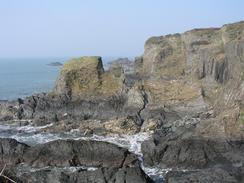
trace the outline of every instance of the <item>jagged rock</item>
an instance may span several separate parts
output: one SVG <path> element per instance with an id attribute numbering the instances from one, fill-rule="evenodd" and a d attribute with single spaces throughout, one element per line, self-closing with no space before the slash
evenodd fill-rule
<path id="1" fill-rule="evenodd" d="M 0 121 L 7 121 L 21 118 L 21 115 L 22 111 L 20 107 L 20 104 L 22 104 L 22 100 L 19 100 L 17 101 L 10 102 L 6 101 L 0 101 Z"/>
<path id="2" fill-rule="evenodd" d="M 110 71 L 112 68 L 112 70 L 117 68 L 121 68 L 125 74 L 129 74 L 134 72 L 133 62 L 128 58 L 119 58 L 117 59 L 112 61 L 108 63 Z"/>
<path id="3" fill-rule="evenodd" d="M 140 57 L 136 57 L 134 63 L 134 69 L 136 74 L 138 74 L 142 73 L 143 65 L 143 57 L 142 56 Z"/>

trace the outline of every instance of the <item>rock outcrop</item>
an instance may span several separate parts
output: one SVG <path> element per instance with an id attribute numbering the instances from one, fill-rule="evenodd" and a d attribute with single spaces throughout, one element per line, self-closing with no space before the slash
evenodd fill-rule
<path id="1" fill-rule="evenodd" d="M 34 146 L 29 146 L 12 139 L 0 139 L 1 149 L 0 155 L 1 157 L 1 168 L 6 165 L 5 175 L 7 175 L 15 180 L 22 183 L 26 182 L 51 183 L 55 182 L 64 183 L 68 182 L 77 183 L 95 183 L 99 182 L 103 183 L 110 182 L 122 183 L 126 182 L 131 183 L 147 183 L 152 182 L 140 168 L 136 155 L 132 154 L 128 150 L 106 142 L 75 140 L 59 140 Z"/>
<path id="2" fill-rule="evenodd" d="M 57 94 L 67 94 L 75 98 L 80 97 L 85 97 L 98 96 L 102 95 L 109 96 L 121 92 L 122 88 L 122 84 L 123 80 L 118 76 L 110 72 L 105 72 L 103 66 L 101 57 L 80 57 L 82 58 L 73 59 L 68 62 L 64 64 L 57 82 L 54 92 Z"/>
<path id="3" fill-rule="evenodd" d="M 112 61 L 108 63 L 108 67 L 111 69 L 114 68 L 118 69 L 116 68 L 122 68 L 124 73 L 129 74 L 134 73 L 134 62 L 132 61 L 128 58 L 119 58 L 117 59 Z"/>
<path id="4" fill-rule="evenodd" d="M 79 141 L 71 140 L 57 140 L 49 143 L 37 145 L 31 148 L 25 153 L 24 158 L 24 162 L 30 166 L 40 168 L 40 167 L 51 166 L 65 167 L 74 166 L 99 167 L 111 167 L 109 168 L 115 167 L 119 168 L 125 166 L 129 166 L 132 162 L 136 162 L 137 160 L 136 156 L 134 156 L 125 149 L 119 147 L 115 145 L 105 142 L 90 141 L 86 141 L 78 140 Z"/>

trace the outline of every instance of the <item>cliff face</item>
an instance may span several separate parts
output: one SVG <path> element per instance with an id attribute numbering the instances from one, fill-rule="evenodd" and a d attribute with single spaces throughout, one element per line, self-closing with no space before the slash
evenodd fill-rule
<path id="1" fill-rule="evenodd" d="M 187 76 L 198 79 L 210 78 L 219 83 L 223 83 L 234 76 L 238 77 L 240 74 L 230 72 L 231 66 L 238 65 L 238 62 L 241 62 L 243 58 L 243 29 L 244 23 L 240 22 L 238 23 L 225 25 L 221 28 L 196 29 L 180 34 L 169 35 L 160 37 L 153 37 L 147 40 L 146 45 L 145 43 L 144 61 L 143 69 L 145 74 L 150 75 L 155 74 L 163 78 L 169 78 L 169 79 L 185 77 Z"/>
<path id="2" fill-rule="evenodd" d="M 244 64 L 244 22 L 237 23 L 225 25 L 221 28 L 196 29 L 180 34 L 169 35 L 160 37 L 152 37 L 146 42 L 142 68 L 143 74 L 149 78 L 146 82 L 145 86 L 148 90 L 153 99 L 161 104 L 175 105 L 177 103 L 184 105 L 195 103 L 192 107 L 195 111 L 199 106 L 201 111 L 213 109 L 222 120 L 237 121 L 230 126 L 227 122 L 220 128 L 225 131 L 227 135 L 234 136 L 243 137 L 243 124 L 236 120 L 240 114 L 244 92 L 243 94 Z M 220 113 L 225 113 L 222 117 Z M 229 113 L 231 113 L 231 118 Z"/>

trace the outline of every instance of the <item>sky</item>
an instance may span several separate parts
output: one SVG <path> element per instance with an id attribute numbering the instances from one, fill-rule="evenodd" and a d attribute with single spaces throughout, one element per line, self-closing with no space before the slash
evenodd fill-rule
<path id="1" fill-rule="evenodd" d="M 0 0 L 0 57 L 18 58 L 23 57 L 74 57 L 88 55 L 113 56 L 125 56 L 132 57 L 142 55 L 145 41 L 152 36 L 157 36 L 174 33 L 183 32 L 194 28 L 207 27 L 218 27 L 224 24 L 244 20 L 244 0 Z"/>

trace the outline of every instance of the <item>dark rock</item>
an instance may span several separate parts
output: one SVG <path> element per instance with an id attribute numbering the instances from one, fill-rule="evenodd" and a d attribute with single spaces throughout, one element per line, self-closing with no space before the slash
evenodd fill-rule
<path id="1" fill-rule="evenodd" d="M 74 140 L 59 140 L 31 147 L 11 139 L 0 139 L 1 147 L 1 156 L 0 169 L 7 165 L 3 174 L 16 181 L 23 183 L 27 182 L 36 183 L 51 183 L 55 182 L 64 183 L 68 182 L 77 183 L 95 183 L 99 182 L 104 183 L 111 182 L 122 183 L 126 182 L 131 183 L 147 183 L 151 182 L 150 178 L 141 170 L 136 156 L 124 149 L 112 144 L 105 142 Z M 0 180 L 6 182 L 7 180 L 1 177 Z"/>
<path id="2" fill-rule="evenodd" d="M 152 139 L 143 143 L 142 146 L 142 150 L 144 157 L 145 163 L 151 166 L 156 165 L 163 167 L 179 167 L 188 169 L 191 168 L 202 168 L 211 167 L 219 164 L 223 164 L 231 166 L 234 164 L 243 164 L 244 160 L 242 156 L 244 152 L 244 141 L 227 141 L 219 139 L 208 139 L 200 138 L 188 132 L 186 134 L 183 129 L 180 133 L 182 134 L 176 134 L 179 132 L 173 132 L 167 133 L 161 136 L 156 136 Z M 192 131 L 189 128 L 188 131 Z"/>
<path id="3" fill-rule="evenodd" d="M 50 66 L 62 66 L 63 64 L 59 62 L 53 62 L 46 65 Z"/>
<path id="4" fill-rule="evenodd" d="M 105 142 L 90 141 L 78 140 L 57 140 L 49 143 L 37 145 L 31 148 L 25 153 L 24 158 L 25 163 L 26 163 L 33 167 L 58 166 L 58 167 L 73 166 L 80 166 L 109 167 L 120 167 L 133 165 L 137 161 L 135 156 L 134 156 L 125 149 L 109 143 Z"/>
<path id="5" fill-rule="evenodd" d="M 13 139 L 7 139 L 1 138 L 0 141 L 0 155 L 1 157 L 0 162 L 1 166 L 5 165 L 13 165 L 13 166 L 22 162 L 23 162 L 23 156 L 24 154 L 28 149 L 30 147 L 25 144 L 19 142 Z"/>
<path id="6" fill-rule="evenodd" d="M 242 183 L 244 179 L 244 175 L 242 171 L 238 168 L 234 168 L 230 167 L 229 168 L 215 167 L 217 168 L 199 170 L 182 172 L 180 171 L 174 171 L 167 174 L 165 178 L 165 182 L 168 183 L 191 183 L 195 182 L 202 183 L 208 183 L 212 182 L 217 183 Z"/>
<path id="7" fill-rule="evenodd" d="M 53 169 L 41 170 L 30 173 L 28 172 L 23 174 L 18 178 L 20 179 L 24 182 L 41 183 L 51 183 L 55 182 L 64 183 L 126 183 L 152 183 L 152 182 L 142 171 L 139 167 L 127 167 L 119 169 L 120 168 L 100 168 L 96 170 L 89 171 L 81 169 L 78 171 L 71 173 L 73 172 L 67 172 L 55 169 Z"/>
<path id="8" fill-rule="evenodd" d="M 134 68 L 133 65 L 134 63 L 128 58 L 119 58 L 117 59 L 112 61 L 108 63 L 109 69 L 112 70 L 116 68 L 122 68 L 122 69 L 125 74 L 129 74 L 134 72 Z"/>

